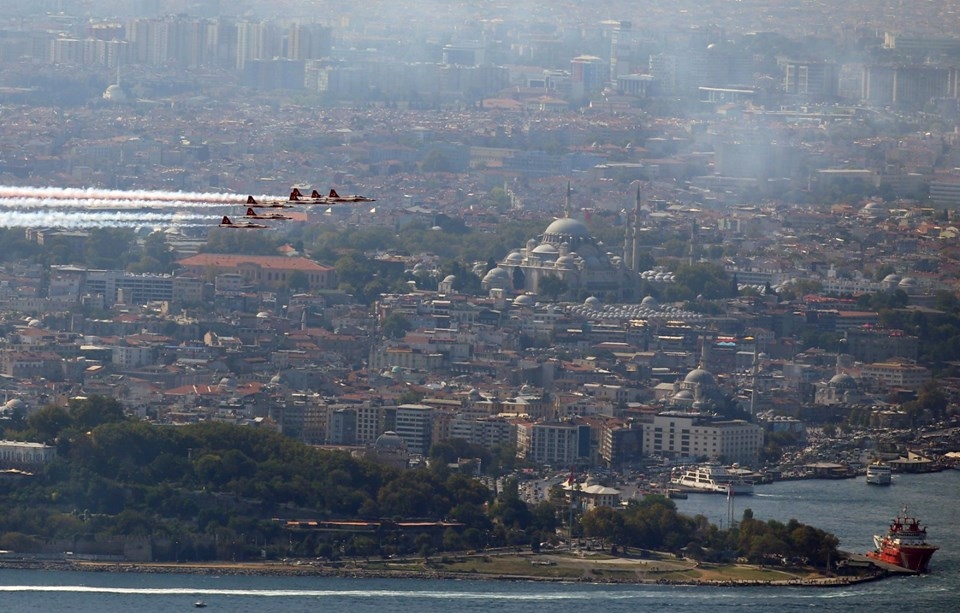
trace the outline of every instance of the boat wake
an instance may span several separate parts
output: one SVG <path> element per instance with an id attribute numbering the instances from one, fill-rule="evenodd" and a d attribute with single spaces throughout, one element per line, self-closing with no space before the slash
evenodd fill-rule
<path id="1" fill-rule="evenodd" d="M 780 593 L 764 588 L 749 592 L 739 590 L 735 593 L 720 593 L 695 586 L 683 585 L 665 587 L 652 585 L 630 588 L 563 590 L 552 593 L 538 590 L 528 593 L 508 591 L 499 593 L 486 591 L 354 590 L 263 590 L 179 587 L 175 588 L 133 588 L 74 585 L 0 585 L 0 593 L 57 593 L 134 595 L 151 596 L 185 596 L 209 598 L 215 596 L 265 598 L 351 598 L 367 600 L 395 599 L 452 601 L 529 601 L 534 602 L 557 601 L 589 601 L 601 597 L 606 600 L 661 600 L 664 596 L 664 590 L 669 590 L 672 599 L 690 602 L 704 600 L 712 602 L 730 599 L 742 607 L 754 599 L 758 604 L 780 597 Z M 812 590 L 803 595 L 815 599 L 827 596 L 833 598 L 856 594 L 855 591 Z M 791 593 L 789 597 L 795 599 L 799 594 Z"/>

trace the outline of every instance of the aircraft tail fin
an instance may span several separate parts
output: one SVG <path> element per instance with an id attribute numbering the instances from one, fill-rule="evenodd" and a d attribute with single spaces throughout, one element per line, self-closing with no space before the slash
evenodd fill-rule
<path id="1" fill-rule="evenodd" d="M 247 208 L 247 210 L 245 216 L 250 217 L 254 217 L 257 215 L 253 208 Z"/>
<path id="2" fill-rule="evenodd" d="M 249 195 L 247 201 L 245 202 L 249 205 L 254 205 L 258 204 L 257 202 L 252 195 Z"/>
<path id="3" fill-rule="evenodd" d="M 315 199 L 319 199 L 322 198 L 321 194 L 315 189 L 314 189 L 311 194 L 311 198 Z"/>
<path id="4" fill-rule="evenodd" d="M 300 199 L 302 195 L 298 188 L 294 188 L 291 192 L 289 200 L 294 201 L 296 201 Z"/>
<path id="5" fill-rule="evenodd" d="M 233 225 L 231 220 L 227 216 L 223 216 L 220 225 L 229 226 L 229 225 Z"/>
<path id="6" fill-rule="evenodd" d="M 329 198 L 338 198 L 340 197 L 338 193 L 337 193 L 335 189 L 331 189 L 329 193 Z"/>

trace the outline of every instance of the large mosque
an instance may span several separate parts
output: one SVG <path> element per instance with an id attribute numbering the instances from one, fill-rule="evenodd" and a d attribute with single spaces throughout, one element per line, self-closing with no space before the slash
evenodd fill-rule
<path id="1" fill-rule="evenodd" d="M 575 299 L 587 296 L 602 296 L 611 301 L 632 300 L 638 284 L 638 272 L 620 255 L 607 251 L 603 243 L 592 237 L 584 223 L 569 216 L 569 189 L 565 216 L 550 223 L 539 238 L 529 238 L 525 247 L 511 250 L 503 260 L 483 277 L 482 284 L 485 289 L 500 289 L 511 292 L 540 294 L 545 280 L 551 277 L 563 282 L 567 289 L 566 296 Z M 626 253 L 636 252 L 636 241 L 631 241 L 631 228 L 636 224 L 635 217 L 627 228 Z"/>

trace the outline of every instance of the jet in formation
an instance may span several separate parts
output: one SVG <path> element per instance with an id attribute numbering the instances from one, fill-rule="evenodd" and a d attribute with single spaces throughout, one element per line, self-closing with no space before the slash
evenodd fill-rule
<path id="1" fill-rule="evenodd" d="M 327 204 L 374 202 L 374 198 L 358 195 L 339 195 L 335 189 L 331 189 L 326 196 L 314 189 L 308 197 L 303 194 L 295 186 L 286 200 L 275 199 L 267 200 L 258 200 L 251 195 L 246 200 L 247 209 L 244 218 L 245 222 L 234 222 L 224 215 L 219 227 L 233 228 L 254 229 L 270 228 L 266 225 L 255 223 L 249 220 L 288 220 L 292 218 L 281 213 L 259 213 L 256 209 L 268 208 L 277 209 L 293 208 L 298 205 Z"/>
<path id="2" fill-rule="evenodd" d="M 293 217 L 279 213 L 257 213 L 253 207 L 248 207 L 244 219 L 249 220 L 289 220 Z"/>
<path id="3" fill-rule="evenodd" d="M 331 189 L 326 196 L 320 194 L 317 190 L 313 190 L 310 196 L 306 197 L 300 192 L 298 188 L 294 188 L 291 192 L 289 199 L 290 202 L 301 202 L 309 204 L 325 204 L 344 203 L 367 202 L 375 201 L 375 199 L 359 195 L 350 195 L 342 196 L 337 193 L 335 189 Z"/>
<path id="4" fill-rule="evenodd" d="M 239 222 L 234 222 L 227 216 L 223 216 L 219 227 L 223 228 L 238 229 L 264 229 L 269 228 L 269 226 L 249 221 Z"/>
<path id="5" fill-rule="evenodd" d="M 248 207 L 259 208 L 291 208 L 294 206 L 288 203 L 290 201 L 258 201 L 252 196 L 248 196 L 246 203 Z"/>

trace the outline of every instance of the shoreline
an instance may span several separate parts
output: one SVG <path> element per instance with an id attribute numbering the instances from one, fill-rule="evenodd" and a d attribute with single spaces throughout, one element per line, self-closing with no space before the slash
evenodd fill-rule
<path id="1" fill-rule="evenodd" d="M 781 579 L 689 579 L 666 578 L 594 576 L 589 572 L 597 567 L 586 567 L 581 577 L 556 577 L 526 574 L 465 572 L 433 569 L 414 570 L 410 569 L 396 570 L 365 568 L 361 565 L 334 566 L 307 564 L 300 565 L 280 562 L 222 562 L 158 563 L 77 561 L 73 560 L 0 560 L 0 569 L 79 572 L 183 574 L 220 576 L 309 577 L 325 578 L 460 580 L 566 583 L 585 583 L 619 585 L 655 585 L 721 587 L 843 587 L 880 580 L 899 575 L 877 568 L 874 572 L 843 576 L 827 576 L 793 577 Z M 741 568 L 762 569 L 762 566 L 737 566 Z"/>

